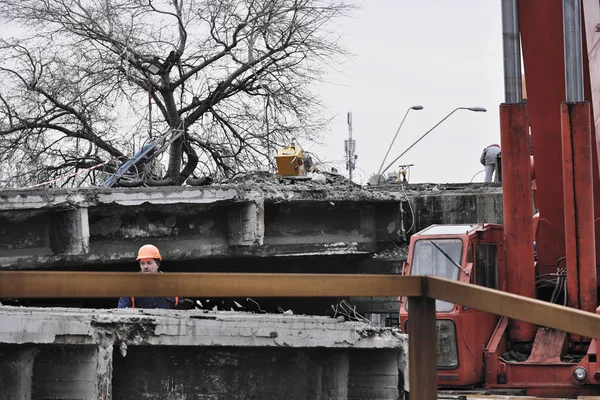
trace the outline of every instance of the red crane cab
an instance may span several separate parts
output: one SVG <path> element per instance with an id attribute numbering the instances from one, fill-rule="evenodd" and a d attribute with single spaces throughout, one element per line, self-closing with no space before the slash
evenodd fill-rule
<path id="1" fill-rule="evenodd" d="M 501 225 L 487 224 L 459 224 L 455 225 L 433 225 L 411 236 L 408 258 L 404 266 L 404 275 L 431 275 L 505 291 L 505 267 L 503 257 L 503 229 Z M 437 382 L 440 387 L 468 387 L 484 383 L 484 350 L 499 320 L 498 316 L 460 305 L 436 299 L 437 337 Z M 401 298 L 400 311 L 400 323 L 403 331 L 407 333 L 408 314 L 406 298 Z"/>

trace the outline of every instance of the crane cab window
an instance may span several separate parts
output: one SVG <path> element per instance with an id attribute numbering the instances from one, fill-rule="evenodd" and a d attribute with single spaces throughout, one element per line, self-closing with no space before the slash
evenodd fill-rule
<path id="1" fill-rule="evenodd" d="M 431 275 L 438 276 L 454 280 L 457 280 L 459 275 L 462 252 L 462 241 L 459 239 L 421 239 L 415 243 L 412 262 L 411 275 Z"/>
<path id="2" fill-rule="evenodd" d="M 433 275 L 454 280 L 458 280 L 460 269 L 461 271 L 462 241 L 459 239 L 422 239 L 415 242 L 413 253 L 412 263 L 410 275 Z M 449 312 L 454 308 L 454 304 L 437 299 L 436 302 L 436 312 Z"/>
<path id="3" fill-rule="evenodd" d="M 477 285 L 494 289 L 498 289 L 498 277 L 497 248 L 495 244 L 478 244 L 476 252 L 476 281 Z"/>

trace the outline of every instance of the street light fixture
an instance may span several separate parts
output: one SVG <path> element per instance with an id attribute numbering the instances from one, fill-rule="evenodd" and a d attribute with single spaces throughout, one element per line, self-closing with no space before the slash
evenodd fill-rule
<path id="1" fill-rule="evenodd" d="M 467 110 L 475 112 L 486 112 L 487 110 L 482 107 L 458 107 L 453 110 L 426 132 L 416 141 L 410 146 L 401 154 L 388 165 L 382 172 L 383 174 L 397 161 L 406 153 L 420 141 L 438 126 L 448 118 L 454 113 L 459 110 Z"/>
<path id="2" fill-rule="evenodd" d="M 423 109 L 423 106 L 419 105 L 415 105 L 413 106 L 408 108 L 392 140 L 390 145 L 389 146 L 386 154 L 382 161 L 382 162 L 377 174 L 377 181 L 379 184 L 381 175 L 380 174 L 381 170 L 383 167 L 384 163 L 388 156 L 390 151 L 405 120 L 410 110 L 414 110 L 418 111 Z"/>

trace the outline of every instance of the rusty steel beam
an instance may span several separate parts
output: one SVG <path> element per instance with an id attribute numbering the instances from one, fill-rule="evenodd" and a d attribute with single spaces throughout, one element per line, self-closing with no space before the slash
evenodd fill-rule
<path id="1" fill-rule="evenodd" d="M 582 1 L 583 10 L 584 32 L 583 39 L 584 49 L 583 53 L 584 83 L 585 100 L 591 102 L 591 120 L 593 181 L 594 199 L 600 199 L 600 163 L 598 159 L 599 138 L 597 132 L 600 132 L 600 78 L 597 73 L 590 73 L 590 71 L 596 71 L 600 70 L 600 55 L 598 51 L 600 47 L 600 39 L 598 34 L 597 25 L 600 20 L 600 5 L 598 1 L 586 0 Z M 600 219 L 594 218 L 596 254 L 600 254 Z M 600 201 L 594 201 L 594 215 L 600 216 Z"/>
<path id="2" fill-rule="evenodd" d="M 437 400 L 437 346 L 434 344 L 437 343 L 436 317 L 435 310 L 435 299 L 424 297 L 426 296 L 419 296 L 415 297 L 409 297 L 408 301 L 409 317 L 408 325 L 409 351 L 409 376 L 410 398 L 428 400 Z"/>
<path id="3" fill-rule="evenodd" d="M 174 296 L 193 297 L 341 297 L 358 296 L 418 296 L 422 294 L 420 277 L 414 276 L 384 275 L 302 274 L 228 273 L 175 273 L 153 274 L 110 272 L 78 272 L 2 271 L 0 275 L 0 298 L 88 298 Z"/>
<path id="4" fill-rule="evenodd" d="M 504 239 L 504 248 L 506 271 L 506 285 L 508 292 L 532 298 L 536 297 L 534 262 L 531 181 L 529 139 L 529 124 L 526 104 L 501 104 L 500 109 L 500 120 L 503 176 L 510 177 L 502 180 L 503 195 Z M 510 321 L 509 336 L 511 341 L 528 342 L 533 340 L 537 329 L 534 325 L 521 321 Z"/>
<path id="5" fill-rule="evenodd" d="M 427 297 L 439 299 L 499 315 L 540 325 L 600 340 L 600 315 L 566 307 L 535 299 L 532 299 L 471 284 L 459 282 L 437 277 L 427 277 Z"/>
<path id="6" fill-rule="evenodd" d="M 318 274 L 175 273 L 155 274 L 104 272 L 1 271 L 0 276 L 0 298 L 90 298 L 132 296 L 243 297 L 326 297 L 379 296 L 425 296 L 471 307 L 499 315 L 590 337 L 600 339 L 600 315 L 560 306 L 546 302 L 492 289 L 432 276 L 368 275 Z"/>
<path id="7" fill-rule="evenodd" d="M 561 104 L 562 139 L 563 159 L 563 174 L 566 252 L 568 306 L 594 313 L 597 307 L 597 287 L 594 218 L 593 172 L 592 155 L 591 110 L 589 102 Z"/>
<path id="8" fill-rule="evenodd" d="M 560 105 L 565 99 L 565 79 L 563 33 L 562 2 L 557 0 L 519 0 L 518 5 L 519 28 L 521 36 L 521 44 L 527 91 L 528 116 L 531 128 L 533 153 L 535 162 L 536 192 L 535 204 L 541 214 L 537 237 L 538 259 L 538 267 L 554 269 L 558 259 L 565 255 L 565 246 L 563 190 L 561 159 Z M 507 176 L 504 170 L 506 149 L 502 143 L 502 158 L 503 176 Z M 506 265 L 510 269 L 517 266 Z"/>
<path id="9" fill-rule="evenodd" d="M 410 381 L 411 390 L 420 399 L 437 399 L 435 342 L 437 342 L 435 320 L 435 298 L 503 316 L 573 333 L 592 338 L 600 339 L 600 315 L 590 313 L 475 285 L 432 276 L 305 274 L 180 273 L 152 274 L 100 272 L 72 272 L 2 271 L 0 275 L 0 298 L 39 297 L 75 297 L 170 296 L 176 295 L 193 297 L 202 296 L 233 297 L 239 296 L 272 297 L 402 296 L 409 296 L 409 360 L 411 364 Z"/>

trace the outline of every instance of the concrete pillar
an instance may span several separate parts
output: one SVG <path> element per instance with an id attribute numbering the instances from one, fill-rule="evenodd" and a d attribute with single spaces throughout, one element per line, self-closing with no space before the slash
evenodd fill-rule
<path id="1" fill-rule="evenodd" d="M 97 373 L 97 392 L 95 398 L 102 400 L 111 400 L 112 398 L 113 359 L 113 343 L 111 339 L 101 342 L 98 348 L 96 369 Z"/>
<path id="2" fill-rule="evenodd" d="M 410 220 L 406 226 L 405 223 L 403 209 L 404 205 L 408 205 L 404 199 L 400 201 L 381 203 L 374 206 L 375 232 L 375 240 L 379 243 L 384 243 L 406 241 L 406 230 L 410 228 Z"/>
<path id="3" fill-rule="evenodd" d="M 96 346 L 68 346 L 64 345 L 58 346 L 51 345 L 47 346 L 41 346 L 33 364 L 33 380 L 32 391 L 38 399 L 59 399 L 82 400 L 97 398 L 97 377 L 96 370 L 97 364 L 96 359 L 98 351 Z"/>
<path id="4" fill-rule="evenodd" d="M 329 400 L 348 399 L 348 376 L 350 360 L 349 354 L 344 351 L 321 351 L 316 353 L 311 357 L 311 361 L 308 365 L 311 372 L 312 370 L 312 379 L 307 379 L 306 392 L 306 398 L 321 400 Z"/>
<path id="5" fill-rule="evenodd" d="M 228 216 L 229 244 L 233 246 L 242 246 L 263 245 L 264 241 L 264 203 L 263 199 L 259 199 L 254 202 L 240 204 L 236 206 L 232 206 L 228 211 Z"/>
<path id="6" fill-rule="evenodd" d="M 375 217 L 375 212 L 373 206 L 364 205 L 360 209 L 360 233 L 363 238 L 375 239 L 376 224 Z"/>
<path id="7" fill-rule="evenodd" d="M 129 346 L 126 358 L 116 356 L 114 362 L 114 399 L 131 400 L 142 398 L 163 399 L 193 398 L 200 400 L 226 400 L 234 398 L 261 399 L 318 400 L 345 400 L 350 398 L 348 393 L 350 354 L 346 349 L 320 349 L 268 348 L 260 349 L 238 348 L 174 347 Z M 381 399 L 392 399 L 392 397 L 376 397 Z M 361 397 L 367 399 L 375 397 Z"/>
<path id="8" fill-rule="evenodd" d="M 389 400 L 397 400 L 402 392 L 403 388 L 403 380 L 399 378 L 398 351 L 382 350 L 379 351 L 371 350 L 367 352 L 359 350 L 352 350 L 350 353 L 350 368 L 348 378 L 348 400 L 368 399 Z"/>
<path id="9" fill-rule="evenodd" d="M 54 254 L 86 254 L 89 250 L 89 244 L 90 234 L 89 229 L 88 208 L 79 208 L 74 210 L 57 212 L 52 215 L 52 220 L 49 227 L 49 238 L 50 246 Z"/>
<path id="10" fill-rule="evenodd" d="M 32 382 L 34 359 L 37 352 L 35 348 L 2 346 L 0 349 L 0 393 L 3 400 L 32 400 Z"/>

